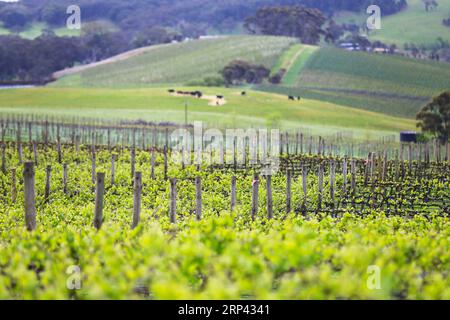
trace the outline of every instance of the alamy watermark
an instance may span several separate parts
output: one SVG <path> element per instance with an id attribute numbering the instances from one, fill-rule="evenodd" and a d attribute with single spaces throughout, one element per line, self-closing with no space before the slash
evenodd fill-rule
<path id="1" fill-rule="evenodd" d="M 368 31 L 369 30 L 380 30 L 381 28 L 381 8 L 377 5 L 371 5 L 367 8 L 366 12 L 370 15 L 367 20 L 366 23 Z"/>
<path id="2" fill-rule="evenodd" d="M 75 265 L 71 265 L 66 269 L 66 273 L 68 277 L 66 281 L 66 286 L 68 290 L 80 290 L 82 285 L 81 278 L 81 269 L 79 266 Z"/>
<path id="3" fill-rule="evenodd" d="M 368 289 L 373 290 L 380 290 L 381 288 L 381 270 L 379 266 L 374 265 L 370 265 L 367 269 L 367 273 L 368 275 L 366 283 Z"/>
<path id="4" fill-rule="evenodd" d="M 172 146 L 171 161 L 176 164 L 184 164 L 188 165 L 193 163 L 197 165 L 205 164 L 210 165 L 219 164 L 242 165 L 247 163 L 251 165 L 261 164 L 262 170 L 262 174 L 269 175 L 278 172 L 280 162 L 279 158 L 280 152 L 280 133 L 279 129 L 259 129 L 226 129 L 224 134 L 222 130 L 215 128 L 211 128 L 204 130 L 202 122 L 195 121 L 193 128 L 193 132 L 185 128 L 177 129 L 171 133 L 170 138 Z M 190 157 L 193 152 L 193 159 Z"/>
<path id="5" fill-rule="evenodd" d="M 69 16 L 66 21 L 66 27 L 70 30 L 80 30 L 81 28 L 81 10 L 79 6 L 77 5 L 70 5 L 69 7 L 68 5 L 66 12 Z"/>

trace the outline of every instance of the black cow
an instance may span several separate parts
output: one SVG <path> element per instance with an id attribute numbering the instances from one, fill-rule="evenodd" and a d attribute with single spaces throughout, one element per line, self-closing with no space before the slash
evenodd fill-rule
<path id="1" fill-rule="evenodd" d="M 175 93 L 175 90 L 173 89 L 169 89 L 168 92 L 171 93 Z"/>
<path id="2" fill-rule="evenodd" d="M 294 96 L 288 96 L 288 99 L 294 101 L 295 101 L 295 100 Z"/>
<path id="3" fill-rule="evenodd" d="M 197 91 L 196 94 L 198 98 L 201 98 L 203 95 L 203 93 L 199 91 Z"/>
<path id="4" fill-rule="evenodd" d="M 217 95 L 217 99 L 222 99 L 225 97 L 222 95 Z"/>
<path id="5" fill-rule="evenodd" d="M 297 100 L 300 101 L 301 99 L 300 95 L 299 97 L 298 95 Z"/>
<path id="6" fill-rule="evenodd" d="M 247 92 L 246 94 L 246 91 L 242 91 L 241 94 L 241 96 L 246 96 Z"/>

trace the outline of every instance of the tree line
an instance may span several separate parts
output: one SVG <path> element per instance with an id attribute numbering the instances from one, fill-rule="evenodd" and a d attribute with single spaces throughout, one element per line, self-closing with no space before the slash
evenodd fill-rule
<path id="1" fill-rule="evenodd" d="M 211 28 L 224 32 L 233 30 L 240 25 L 245 18 L 264 6 L 292 6 L 299 5 L 320 10 L 328 16 L 337 11 L 344 10 L 355 12 L 363 12 L 372 3 L 380 6 L 384 15 L 396 13 L 407 6 L 406 0 L 254 0 L 240 1 L 236 0 L 228 1 L 193 0 L 189 1 L 179 0 L 129 0 L 125 1 L 119 0 L 79 0 L 75 3 L 80 6 L 83 19 L 87 21 L 102 19 L 109 20 L 124 31 L 140 31 L 153 26 L 171 27 L 182 33 L 192 36 L 204 34 Z M 64 27 L 67 16 L 66 7 L 74 4 L 72 0 L 24 0 L 14 4 L 0 2 L 0 20 L 4 22 L 5 27 L 15 30 L 23 28 L 29 23 L 38 22 L 45 22 L 51 26 Z"/>
<path id="2" fill-rule="evenodd" d="M 168 5 L 164 0 L 144 1 L 131 0 L 126 2 L 115 0 L 81 0 L 78 4 L 82 9 L 82 37 L 56 37 L 51 28 L 64 25 L 67 17 L 66 8 L 73 1 L 65 0 L 25 0 L 14 4 L 0 2 L 0 17 L 4 27 L 18 32 L 33 22 L 44 22 L 49 26 L 40 37 L 33 40 L 22 39 L 14 35 L 0 37 L 0 83 L 46 82 L 52 80 L 52 72 L 72 66 L 77 63 L 88 63 L 98 61 L 128 50 L 140 47 L 182 40 L 187 37 L 196 37 L 207 32 L 209 28 L 222 28 L 221 23 L 225 21 L 230 28 L 243 21 L 246 29 L 251 33 L 298 37 L 303 43 L 317 44 L 322 37 L 329 42 L 334 42 L 353 27 L 335 24 L 328 16 L 331 10 L 361 10 L 368 1 L 336 0 L 307 0 L 293 1 L 289 0 L 273 1 L 249 0 L 243 4 L 232 1 L 225 3 L 214 3 L 202 0 L 195 0 L 188 3 L 177 0 L 172 1 Z M 242 81 L 257 83 L 268 76 L 261 68 L 245 67 L 251 70 L 242 78 L 233 78 L 239 68 L 234 68 L 232 72 L 228 72 L 232 80 L 225 78 L 225 82 Z M 370 3 L 377 3 L 389 12 L 402 9 L 406 4 L 405 0 L 371 0 Z M 286 4 L 286 6 L 265 7 L 256 9 L 263 4 Z M 272 81 L 276 83 L 283 75 L 276 75 Z M 291 6 L 296 3 L 303 3 L 311 7 L 299 5 Z M 211 79 L 213 84 L 217 84 L 217 79 Z M 192 19 L 195 12 L 196 18 Z"/>
<path id="3" fill-rule="evenodd" d="M 158 27 L 153 27 L 138 33 L 134 36 L 128 32 L 120 31 L 112 32 L 102 27 L 102 23 L 93 23 L 84 29 L 81 37 L 57 37 L 52 30 L 45 30 L 42 35 L 34 39 L 28 39 L 22 38 L 17 35 L 10 35 L 0 36 L 0 84 L 25 83 L 45 83 L 52 80 L 52 74 L 56 71 L 79 64 L 84 64 L 99 61 L 123 52 L 140 47 L 164 43 L 183 39 L 180 34 Z"/>

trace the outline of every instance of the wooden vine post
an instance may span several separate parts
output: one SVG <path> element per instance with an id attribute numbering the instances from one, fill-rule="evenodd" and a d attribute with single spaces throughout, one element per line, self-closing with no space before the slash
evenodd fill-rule
<path id="1" fill-rule="evenodd" d="M 266 179 L 266 189 L 267 207 L 267 213 L 268 219 L 272 219 L 273 217 L 273 202 L 272 191 L 271 180 L 271 176 L 270 174 L 265 177 Z"/>
<path id="2" fill-rule="evenodd" d="M 232 176 L 231 179 L 231 211 L 234 211 L 236 204 L 236 176 Z"/>
<path id="3" fill-rule="evenodd" d="M 134 177 L 135 175 L 135 166 L 136 150 L 134 146 L 131 149 L 131 176 Z M 134 138 L 134 135 L 133 136 Z"/>
<path id="4" fill-rule="evenodd" d="M 164 179 L 167 180 L 168 166 L 168 149 L 167 145 L 168 144 L 164 145 Z"/>
<path id="5" fill-rule="evenodd" d="M 46 179 L 45 188 L 44 201 L 47 202 L 49 201 L 50 194 L 51 188 L 51 172 L 52 168 L 49 164 L 46 168 Z"/>
<path id="6" fill-rule="evenodd" d="M 3 143 L 1 146 L 1 153 L 2 151 L 1 157 L 2 161 L 1 165 L 1 169 L 4 175 L 5 174 L 7 173 L 6 158 L 6 147 Z"/>
<path id="7" fill-rule="evenodd" d="M 303 202 L 302 209 L 303 215 L 306 215 L 307 205 L 307 177 L 308 173 L 307 171 L 307 167 L 302 163 L 301 167 L 302 175 L 302 184 L 303 198 Z"/>
<path id="8" fill-rule="evenodd" d="M 320 210 L 322 206 L 323 194 L 323 187 L 324 169 L 322 162 L 319 166 L 318 177 L 318 203 L 317 208 L 318 212 Z"/>
<path id="9" fill-rule="evenodd" d="M 343 160 L 342 168 L 343 178 L 343 189 L 345 193 L 347 189 L 347 176 L 348 172 L 347 157 L 346 155 Z"/>
<path id="10" fill-rule="evenodd" d="M 115 183 L 115 168 L 116 154 L 112 154 L 111 157 L 111 185 L 112 187 Z"/>
<path id="11" fill-rule="evenodd" d="M 131 228 L 133 229 L 137 227 L 139 223 L 140 219 L 141 205 L 142 181 L 142 173 L 140 172 L 135 172 L 134 180 L 133 207 L 133 217 L 132 224 Z"/>
<path id="12" fill-rule="evenodd" d="M 91 171 L 91 175 L 92 183 L 95 184 L 96 182 L 96 155 L 95 150 L 92 150 Z M 97 177 L 98 179 L 98 176 Z"/>
<path id="13" fill-rule="evenodd" d="M 251 217 L 253 221 L 255 220 L 258 212 L 259 191 L 259 178 L 258 174 L 255 173 L 253 178 L 252 187 L 252 200 Z"/>
<path id="14" fill-rule="evenodd" d="M 330 165 L 330 191 L 331 203 L 333 214 L 334 217 L 335 209 L 335 164 L 334 160 L 331 160 Z"/>
<path id="15" fill-rule="evenodd" d="M 94 222 L 94 227 L 98 230 L 100 229 L 103 222 L 103 205 L 104 201 L 105 173 L 101 172 L 98 172 L 96 178 L 96 186 L 95 201 Z"/>
<path id="16" fill-rule="evenodd" d="M 63 190 L 64 194 L 68 194 L 68 167 L 66 163 L 64 163 L 63 166 L 63 180 L 62 178 L 63 186 Z"/>
<path id="17" fill-rule="evenodd" d="M 202 217 L 202 186 L 201 177 L 197 176 L 195 180 L 196 192 L 196 209 L 195 211 L 197 220 L 200 221 Z"/>
<path id="18" fill-rule="evenodd" d="M 156 155 L 155 148 L 157 147 L 153 147 L 151 151 L 151 179 L 155 180 L 155 167 Z"/>
<path id="19" fill-rule="evenodd" d="M 291 211 L 291 201 L 292 177 L 292 173 L 290 169 L 289 168 L 286 172 L 286 214 L 289 214 Z"/>
<path id="20" fill-rule="evenodd" d="M 176 202 L 177 196 L 176 185 L 177 181 L 175 178 L 171 178 L 170 181 L 170 209 L 169 214 L 170 218 L 170 222 L 174 224 L 176 223 Z"/>
<path id="21" fill-rule="evenodd" d="M 25 221 L 27 230 L 31 231 L 36 228 L 36 218 L 35 195 L 35 181 L 34 162 L 26 162 L 24 165 L 24 170 L 23 174 L 24 182 L 24 190 L 25 212 Z"/>

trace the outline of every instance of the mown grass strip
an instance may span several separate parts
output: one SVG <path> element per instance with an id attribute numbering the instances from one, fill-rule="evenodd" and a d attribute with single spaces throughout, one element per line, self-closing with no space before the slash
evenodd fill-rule
<path id="1" fill-rule="evenodd" d="M 316 47 L 309 46 L 302 48 L 302 50 L 283 78 L 282 83 L 282 84 L 287 85 L 291 85 L 295 84 L 296 80 L 297 80 L 300 73 L 303 69 L 309 59 L 318 48 Z"/>

